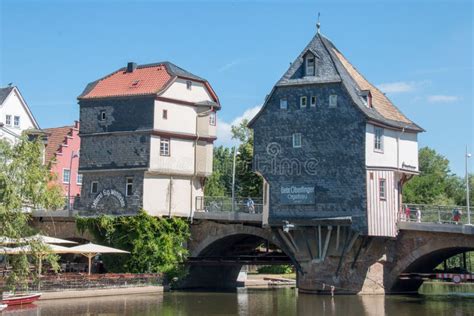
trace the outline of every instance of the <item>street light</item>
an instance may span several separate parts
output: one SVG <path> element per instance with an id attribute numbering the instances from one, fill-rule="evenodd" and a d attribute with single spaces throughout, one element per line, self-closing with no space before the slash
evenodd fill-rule
<path id="1" fill-rule="evenodd" d="M 469 181 L 468 162 L 468 158 L 472 157 L 470 153 L 468 153 L 468 148 L 466 144 L 465 159 L 465 171 L 466 191 L 466 196 L 467 216 L 467 225 L 471 225 L 470 207 L 470 203 L 469 198 L 470 198 L 469 189 Z"/>
<path id="2" fill-rule="evenodd" d="M 69 170 L 68 189 L 68 194 L 67 198 L 68 202 L 68 212 L 70 213 L 71 211 L 71 202 L 70 198 L 71 192 L 71 187 L 72 169 L 72 163 L 74 158 L 78 158 L 79 156 L 79 154 L 78 153 L 74 153 L 74 151 L 72 151 L 70 159 Z M 68 214 L 70 215 L 72 214 Z"/>
<path id="3" fill-rule="evenodd" d="M 239 153 L 236 149 L 236 146 L 234 146 L 233 149 L 233 159 L 232 178 L 232 212 L 236 211 L 235 210 L 235 176 L 236 160 L 236 156 L 241 153 Z"/>

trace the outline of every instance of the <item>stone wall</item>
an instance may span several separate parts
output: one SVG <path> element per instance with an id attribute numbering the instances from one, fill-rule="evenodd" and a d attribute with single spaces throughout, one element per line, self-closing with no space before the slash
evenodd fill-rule
<path id="1" fill-rule="evenodd" d="M 339 83 L 328 84 L 277 87 L 271 96 L 261 114 L 253 125 L 254 131 L 254 168 L 267 179 L 270 185 L 270 206 L 269 223 L 279 225 L 284 220 L 305 219 L 321 217 L 353 216 L 354 229 L 366 231 L 366 186 L 365 163 L 365 118 L 353 104 L 349 96 Z M 280 186 L 287 183 L 315 186 L 315 203 L 304 205 L 285 205 L 280 202 Z M 302 133 L 302 148 L 292 148 L 292 133 Z M 329 107 L 329 97 L 332 93 L 338 96 L 337 107 L 333 108 Z M 288 110 L 280 109 L 280 98 L 288 98 Z M 300 108 L 300 96 L 307 96 L 307 108 Z M 316 96 L 316 107 L 310 107 L 311 96 Z"/>

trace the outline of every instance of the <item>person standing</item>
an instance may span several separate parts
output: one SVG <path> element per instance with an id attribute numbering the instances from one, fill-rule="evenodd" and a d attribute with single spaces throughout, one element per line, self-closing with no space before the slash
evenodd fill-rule
<path id="1" fill-rule="evenodd" d="M 250 197 L 248 197 L 247 202 L 247 206 L 249 213 L 253 214 L 255 213 L 255 209 L 254 202 Z"/>
<path id="2" fill-rule="evenodd" d="M 421 223 L 421 212 L 420 208 L 416 208 L 416 213 L 417 223 Z"/>

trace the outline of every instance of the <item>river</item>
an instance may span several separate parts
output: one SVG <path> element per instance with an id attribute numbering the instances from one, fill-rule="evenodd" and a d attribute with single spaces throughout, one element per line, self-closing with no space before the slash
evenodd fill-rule
<path id="1" fill-rule="evenodd" d="M 287 288 L 279 289 L 240 289 L 233 293 L 195 292 L 168 292 L 161 294 L 107 297 L 88 299 L 75 299 L 48 301 L 40 301 L 26 309 L 12 311 L 8 310 L 1 315 L 39 315 L 46 316 L 64 315 L 68 316 L 77 315 L 134 315 L 141 316 L 168 315 L 172 316 L 227 315 L 254 315 L 258 316 L 273 315 L 334 315 L 351 316 L 368 315 L 381 316 L 385 315 L 422 316 L 447 315 L 451 316 L 468 315 L 474 315 L 474 297 L 459 297 L 387 296 L 334 296 L 336 297 L 299 294 L 295 289 Z"/>

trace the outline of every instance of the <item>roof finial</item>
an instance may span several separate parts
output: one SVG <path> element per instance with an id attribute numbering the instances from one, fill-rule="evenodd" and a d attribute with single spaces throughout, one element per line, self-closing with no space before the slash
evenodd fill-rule
<path id="1" fill-rule="evenodd" d="M 320 25 L 321 27 L 320 20 L 320 12 L 318 12 L 318 20 L 316 25 L 317 27 L 317 33 L 320 34 Z"/>

